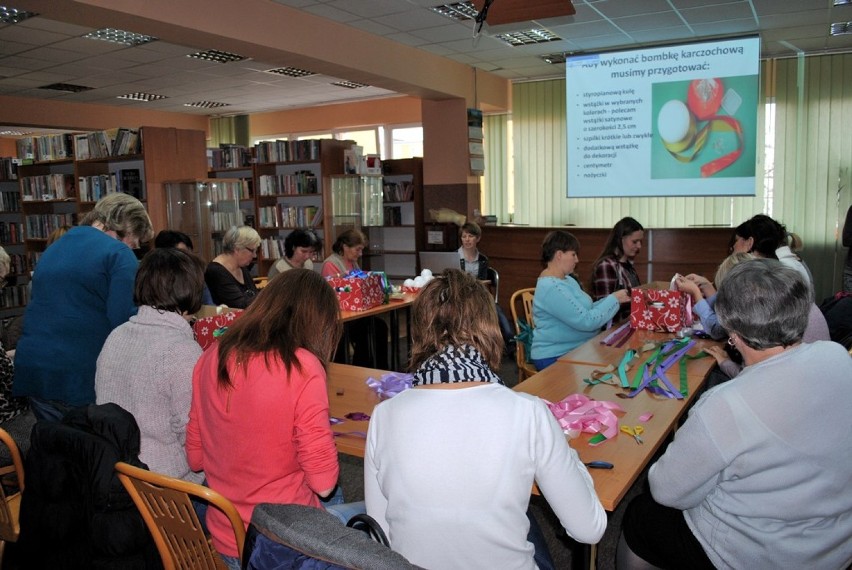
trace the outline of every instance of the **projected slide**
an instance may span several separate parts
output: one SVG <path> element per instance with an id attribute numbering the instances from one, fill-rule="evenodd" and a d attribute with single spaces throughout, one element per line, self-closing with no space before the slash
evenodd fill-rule
<path id="1" fill-rule="evenodd" d="M 759 38 L 750 37 L 637 50 L 569 57 L 566 62 L 568 197 L 607 197 L 755 195 L 759 73 Z"/>

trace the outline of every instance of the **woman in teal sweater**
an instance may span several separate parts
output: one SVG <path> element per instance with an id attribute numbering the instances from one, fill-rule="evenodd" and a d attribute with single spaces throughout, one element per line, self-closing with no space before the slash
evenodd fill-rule
<path id="1" fill-rule="evenodd" d="M 561 356 L 596 335 L 617 313 L 620 303 L 627 303 L 630 299 L 626 289 L 619 290 L 597 301 L 592 301 L 591 297 L 583 291 L 578 281 L 571 276 L 578 262 L 579 242 L 571 233 L 556 229 L 547 235 L 542 245 L 542 263 L 544 267 L 537 282 L 533 306 L 533 320 L 535 325 L 531 354 L 532 360 L 537 369 L 541 370 L 552 364 Z"/>

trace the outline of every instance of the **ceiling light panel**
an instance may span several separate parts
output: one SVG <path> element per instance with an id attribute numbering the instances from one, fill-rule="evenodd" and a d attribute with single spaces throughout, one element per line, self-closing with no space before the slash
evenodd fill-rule
<path id="1" fill-rule="evenodd" d="M 46 85 L 39 87 L 39 89 L 43 89 L 63 91 L 75 93 L 83 92 L 88 91 L 94 89 L 90 87 L 79 85 L 63 83 L 56 83 L 52 84 Z"/>
<path id="2" fill-rule="evenodd" d="M 514 47 L 551 42 L 563 40 L 555 34 L 545 29 L 538 28 L 522 31 L 513 32 L 496 35 L 496 38 Z"/>
<path id="3" fill-rule="evenodd" d="M 187 107 L 202 108 L 218 108 L 228 106 L 230 106 L 230 104 L 220 102 L 208 101 L 198 101 L 196 102 L 186 103 L 183 105 Z"/>
<path id="4" fill-rule="evenodd" d="M 146 44 L 157 40 L 156 37 L 118 29 L 110 28 L 104 28 L 88 33 L 82 37 L 89 39 L 105 41 L 122 45 L 131 46 L 137 46 Z"/>
<path id="5" fill-rule="evenodd" d="M 0 22 L 7 24 L 15 24 L 27 19 L 38 15 L 37 13 L 20 10 L 5 6 L 0 6 Z"/>
<path id="6" fill-rule="evenodd" d="M 832 23 L 830 29 L 830 35 L 833 36 L 852 34 L 852 22 L 839 22 L 837 23 Z"/>
<path id="7" fill-rule="evenodd" d="M 161 95 L 149 93 L 139 92 L 134 92 L 123 95 L 117 96 L 117 98 L 122 99 L 130 100 L 147 102 L 165 99 L 169 97 Z"/>
<path id="8" fill-rule="evenodd" d="M 334 82 L 330 84 L 333 85 L 350 89 L 356 89 L 360 88 L 369 87 L 369 85 L 350 81 L 342 81 L 338 82 Z"/>
<path id="9" fill-rule="evenodd" d="M 207 50 L 205 51 L 187 54 L 188 57 L 219 63 L 227 63 L 245 60 L 247 57 L 227 52 L 216 50 Z"/>
<path id="10" fill-rule="evenodd" d="M 458 21 L 473 20 L 477 17 L 478 11 L 472 2 L 456 2 L 458 3 L 445 4 L 432 7 L 429 9 L 448 18 Z"/>
<path id="11" fill-rule="evenodd" d="M 263 72 L 268 73 L 283 75 L 296 78 L 302 77 L 306 77 L 318 75 L 314 72 L 302 69 L 291 67 L 284 67 L 280 68 L 270 69 Z"/>

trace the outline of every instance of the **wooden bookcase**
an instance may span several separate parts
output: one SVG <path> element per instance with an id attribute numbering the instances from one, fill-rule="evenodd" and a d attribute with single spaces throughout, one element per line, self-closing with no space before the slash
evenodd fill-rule
<path id="1" fill-rule="evenodd" d="M 81 160 L 67 159 L 21 164 L 18 169 L 18 179 L 29 271 L 33 269 L 51 231 L 62 224 L 75 225 L 97 202 L 82 195 L 79 191 L 83 179 L 89 184 L 98 179 L 121 178 L 123 172 L 135 173 L 132 188 L 128 190 L 146 204 L 155 232 L 167 228 L 166 200 L 162 182 L 171 179 L 202 178 L 206 175 L 205 133 L 201 131 L 156 127 L 141 127 L 139 131 L 141 142 L 138 154 L 133 154 Z M 45 185 L 48 180 L 53 181 L 53 186 Z"/>
<path id="2" fill-rule="evenodd" d="M 22 220 L 20 187 L 17 175 L 17 159 L 3 158 L 0 170 L 0 244 L 10 256 L 10 267 L 6 286 L 0 289 L 0 319 L 22 314 L 29 297 L 29 289 L 28 284 L 30 276 L 26 259 L 26 251 L 24 237 L 24 225 Z"/>
<path id="3" fill-rule="evenodd" d="M 368 236 L 369 244 L 364 254 L 364 269 L 383 271 L 395 282 L 419 275 L 420 270 L 418 252 L 423 250 L 423 174 L 422 157 L 383 161 L 383 197 L 384 223 L 380 226 L 365 226 L 361 229 Z"/>
<path id="4" fill-rule="evenodd" d="M 318 252 L 317 258 L 320 262 L 330 251 L 330 246 L 335 238 L 331 217 L 330 176 L 343 173 L 344 156 L 343 151 L 351 146 L 352 142 L 330 139 L 304 141 L 282 141 L 259 143 L 255 148 L 255 162 L 253 170 L 253 190 L 256 207 L 255 226 L 263 241 L 258 257 L 258 275 L 265 276 L 274 262 L 280 258 L 285 237 L 295 228 L 308 227 L 315 230 L 323 242 L 323 251 Z M 288 150 L 284 153 L 280 152 L 285 146 Z"/>

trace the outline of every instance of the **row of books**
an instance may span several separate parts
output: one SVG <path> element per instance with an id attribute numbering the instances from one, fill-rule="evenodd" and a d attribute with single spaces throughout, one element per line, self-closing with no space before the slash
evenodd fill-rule
<path id="1" fill-rule="evenodd" d="M 37 136 L 27 136 L 19 138 L 16 142 L 17 152 L 18 158 L 25 160 L 41 162 L 45 161 L 68 160 L 74 157 L 73 144 L 73 135 L 68 133 L 63 134 L 53 134 Z"/>
<path id="2" fill-rule="evenodd" d="M 211 230 L 215 232 L 224 232 L 234 226 L 239 226 L 243 225 L 243 216 L 241 211 L 237 210 L 236 212 L 230 211 L 215 211 L 211 211 Z"/>
<path id="3" fill-rule="evenodd" d="M 65 200 L 75 196 L 74 179 L 72 175 L 66 174 L 54 173 L 54 174 L 26 177 L 21 178 L 22 197 L 23 201 Z"/>
<path id="4" fill-rule="evenodd" d="M 251 192 L 249 180 L 241 180 L 236 182 L 218 181 L 209 184 L 208 197 L 214 202 L 218 202 L 223 200 L 232 201 L 236 198 L 239 200 L 244 200 L 251 199 Z"/>
<path id="5" fill-rule="evenodd" d="M 25 284 L 19 285 L 11 286 L 0 289 L 0 308 L 4 309 L 25 306 L 29 301 L 29 287 Z"/>
<path id="6" fill-rule="evenodd" d="M 286 162 L 299 161 L 316 161 L 320 159 L 321 144 L 321 140 L 317 139 L 312 139 L 308 140 L 296 140 L 292 141 L 284 140 L 268 141 L 255 144 L 255 155 L 258 163 Z"/>
<path id="7" fill-rule="evenodd" d="M 317 227 L 322 225 L 322 208 L 315 206 L 290 206 L 286 204 L 277 204 L 279 205 L 262 207 L 258 208 L 258 220 L 260 228 L 280 228 Z"/>
<path id="8" fill-rule="evenodd" d="M 285 255 L 285 246 L 284 244 L 285 238 L 277 237 L 270 237 L 262 239 L 259 252 L 261 257 L 265 259 L 275 260 L 283 258 Z M 314 255 L 313 260 L 316 263 L 322 260 L 323 257 L 321 252 Z"/>
<path id="9" fill-rule="evenodd" d="M 74 135 L 75 149 L 76 160 L 99 159 L 113 157 L 140 154 L 141 139 L 138 129 L 133 129 L 120 127 L 99 131 L 78 134 Z"/>
<path id="10" fill-rule="evenodd" d="M 402 208 L 399 206 L 383 206 L 384 220 L 384 226 L 402 226 Z"/>
<path id="11" fill-rule="evenodd" d="M 213 148 L 207 149 L 208 165 L 209 169 L 228 169 L 246 167 L 250 167 L 252 162 L 252 150 L 244 146 L 228 144 L 220 144 L 220 148 Z"/>
<path id="12" fill-rule="evenodd" d="M 26 256 L 23 254 L 10 254 L 10 274 L 23 275 L 27 274 L 29 271 L 27 264 Z"/>
<path id="13" fill-rule="evenodd" d="M 0 242 L 4 245 L 13 245 L 23 243 L 24 237 L 23 224 L 19 222 L 0 222 Z"/>
<path id="14" fill-rule="evenodd" d="M 259 176 L 259 196 L 282 195 L 309 194 L 318 193 L 317 177 L 312 171 L 299 171 L 292 174 L 266 175 Z"/>
<path id="15" fill-rule="evenodd" d="M 21 197 L 19 191 L 0 192 L 0 212 L 19 212 L 21 208 Z"/>
<path id="16" fill-rule="evenodd" d="M 21 163 L 21 159 L 17 158 L 3 157 L 5 158 L 0 158 L 0 181 L 9 181 L 18 179 L 17 170 L 18 167 Z"/>
<path id="17" fill-rule="evenodd" d="M 64 225 L 72 226 L 75 223 L 74 214 L 53 214 L 29 215 L 25 217 L 25 222 L 26 234 L 28 238 L 39 239 L 47 239 L 54 230 Z"/>
<path id="18" fill-rule="evenodd" d="M 412 182 L 406 181 L 401 182 L 384 182 L 383 187 L 384 201 L 389 202 L 397 202 L 412 201 L 414 187 Z"/>
<path id="19" fill-rule="evenodd" d="M 78 187 L 80 202 L 95 202 L 105 195 L 117 192 L 127 193 L 141 200 L 144 199 L 143 184 L 139 169 L 126 169 L 111 173 L 99 175 L 78 177 Z"/>

